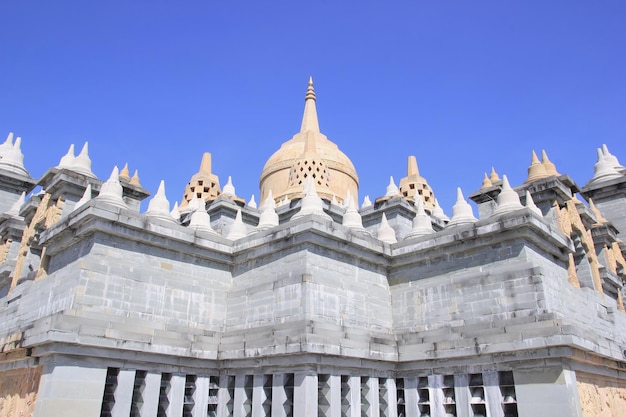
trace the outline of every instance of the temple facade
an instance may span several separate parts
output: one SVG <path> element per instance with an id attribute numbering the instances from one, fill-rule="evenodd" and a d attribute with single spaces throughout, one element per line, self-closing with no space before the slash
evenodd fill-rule
<path id="1" fill-rule="evenodd" d="M 526 182 L 515 186 L 493 170 L 467 198 L 459 188 L 451 216 L 445 215 L 413 156 L 407 158 L 407 175 L 396 184 L 392 178 L 383 196 L 359 199 L 359 177 L 350 159 L 319 130 L 312 79 L 307 89 L 301 130 L 269 157 L 260 175 L 260 202 L 239 197 L 230 178 L 222 184 L 212 169 L 211 154 L 198 155 L 200 168 L 187 185 L 179 184 L 180 205 L 168 202 L 163 182 L 153 196 L 125 166 L 103 181 L 93 174 L 86 144 L 77 155 L 74 146 L 38 180 L 25 170 L 20 138 L 9 134 L 0 151 L 0 416 L 69 417 L 262 417 L 481 417 L 626 416 L 626 317 L 623 300 L 626 259 L 626 170 L 604 145 L 599 148 L 593 177 L 582 187 L 556 169 L 546 153 L 532 154 Z"/>

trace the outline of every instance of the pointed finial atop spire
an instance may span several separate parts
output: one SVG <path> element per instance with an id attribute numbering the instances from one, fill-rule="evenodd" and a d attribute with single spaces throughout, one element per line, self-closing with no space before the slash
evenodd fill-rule
<path id="1" fill-rule="evenodd" d="M 489 177 L 488 178 L 487 173 L 484 173 L 484 178 L 482 184 L 481 189 L 488 188 L 493 186 L 493 184 Z"/>
<path id="2" fill-rule="evenodd" d="M 124 166 L 120 172 L 119 177 L 120 175 L 120 179 L 124 179 L 128 181 L 130 181 L 130 175 L 129 171 L 128 162 L 126 162 Z"/>
<path id="3" fill-rule="evenodd" d="M 365 196 L 362 203 L 361 207 L 362 209 L 367 208 L 372 206 L 371 199 L 370 201 L 369 195 L 365 195 Z"/>
<path id="4" fill-rule="evenodd" d="M 199 171 L 201 173 L 212 173 L 212 158 L 211 153 L 207 152 L 206 152 L 204 153 L 203 154 L 202 159 Z"/>
<path id="5" fill-rule="evenodd" d="M 57 168 L 60 168 L 73 169 L 73 168 L 75 164 L 75 151 L 74 144 L 71 144 L 69 148 L 67 153 L 62 157 L 61 158 L 58 165 L 57 164 Z"/>
<path id="6" fill-rule="evenodd" d="M 314 90 L 312 77 L 310 77 L 307 90 L 305 97 L 305 108 L 300 131 L 303 132 L 310 130 L 311 131 L 319 133 L 320 132 L 319 125 L 316 108 L 316 95 Z"/>
<path id="7" fill-rule="evenodd" d="M 228 175 L 228 179 L 222 190 L 222 194 L 225 196 L 235 196 L 235 188 L 232 182 L 232 177 Z"/>
<path id="8" fill-rule="evenodd" d="M 2 158 L 6 152 L 12 149 L 13 147 L 13 139 L 14 135 L 13 132 L 9 132 L 5 141 L 1 144 L 0 145 L 0 158 Z"/>
<path id="9" fill-rule="evenodd" d="M 130 184 L 136 185 L 137 186 L 141 186 L 140 181 L 140 180 L 137 169 L 135 169 L 134 173 L 131 179 L 130 180 Z"/>
<path id="10" fill-rule="evenodd" d="M 400 193 L 399 189 L 395 183 L 394 180 L 393 176 L 390 176 L 390 180 L 388 186 L 387 185 L 385 197 L 391 197 L 398 196 Z"/>
<path id="11" fill-rule="evenodd" d="M 7 170 L 21 174 L 21 175 L 30 176 L 24 166 L 24 156 L 21 150 L 21 137 L 18 136 L 13 144 L 11 145 L 12 134 L 8 134 L 10 135 L 2 146 L 7 148 L 0 154 L 0 166 Z"/>
<path id="12" fill-rule="evenodd" d="M 179 210 L 179 206 L 177 201 L 176 203 L 175 201 L 173 209 L 170 212 L 170 216 L 177 222 L 179 222 L 181 215 Z"/>
<path id="13" fill-rule="evenodd" d="M 419 175 L 418 165 L 417 164 L 416 158 L 413 154 L 408 157 L 407 166 L 407 175 L 408 177 L 415 176 Z"/>
<path id="14" fill-rule="evenodd" d="M 622 169 L 625 168 L 621 165 L 616 156 L 610 153 L 606 144 L 602 144 L 602 151 L 605 158 L 610 163 L 617 169 Z"/>
<path id="15" fill-rule="evenodd" d="M 492 167 L 489 180 L 493 183 L 500 181 L 502 181 L 501 180 L 494 167 Z"/>
<path id="16" fill-rule="evenodd" d="M 248 206 L 252 208 L 257 209 L 257 203 L 256 203 L 254 194 L 253 194 L 247 204 Z"/>
<path id="17" fill-rule="evenodd" d="M 588 183 L 594 183 L 615 178 L 621 177 L 622 175 L 616 168 L 614 162 L 609 158 L 605 154 L 602 149 L 598 148 L 597 153 L 598 160 L 594 166 L 594 174 L 592 178 Z"/>
<path id="18" fill-rule="evenodd" d="M 525 183 L 531 182 L 539 179 L 544 178 L 549 175 L 546 172 L 546 166 L 542 164 L 539 160 L 535 151 L 533 149 L 531 159 L 531 164 L 528 169 L 528 176 Z"/>
<path id="19" fill-rule="evenodd" d="M 557 171 L 554 163 L 551 162 L 545 150 L 542 150 L 542 164 L 545 168 L 546 174 L 548 176 L 558 176 L 560 175 Z"/>
<path id="20" fill-rule="evenodd" d="M 91 169 L 92 162 L 88 154 L 88 142 L 85 142 L 82 148 L 80 153 L 75 157 L 72 170 L 83 174 L 92 177 L 96 178 Z"/>

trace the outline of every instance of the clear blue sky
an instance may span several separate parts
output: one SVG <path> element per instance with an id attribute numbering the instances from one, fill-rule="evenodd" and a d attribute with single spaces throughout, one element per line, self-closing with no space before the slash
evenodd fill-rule
<path id="1" fill-rule="evenodd" d="M 516 186 L 524 181 L 532 149 L 545 149 L 561 173 L 568 173 L 582 187 L 592 175 L 598 147 L 603 143 L 626 164 L 626 2 L 620 1 L 359 1 L 333 0 L 305 2 L 295 1 L 6 1 L 0 2 L 0 133 L 2 141 L 10 130 L 22 137 L 26 167 L 36 179 L 58 162 L 71 143 L 89 141 L 94 173 L 105 180 L 114 166 L 129 163 L 131 171 L 138 169 L 143 185 L 154 194 L 160 179 L 164 179 L 170 203 L 180 199 L 187 181 L 198 169 L 202 152 L 212 152 L 214 170 L 223 185 L 231 174 L 240 197 L 258 196 L 258 179 L 266 159 L 299 129 L 308 77 L 314 77 L 321 130 L 352 159 L 360 177 L 360 201 L 366 193 L 373 198 L 383 195 L 390 175 L 397 181 L 406 174 L 406 156 L 416 154 L 421 174 L 428 180 L 448 215 L 459 185 L 467 195 L 480 187 L 483 174 L 493 166 Z"/>

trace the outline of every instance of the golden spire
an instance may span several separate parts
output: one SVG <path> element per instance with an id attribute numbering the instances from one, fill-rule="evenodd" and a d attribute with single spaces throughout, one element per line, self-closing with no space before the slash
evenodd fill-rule
<path id="1" fill-rule="evenodd" d="M 312 77 L 310 77 L 307 90 L 305 97 L 305 107 L 300 132 L 311 131 L 319 133 L 320 131 L 316 108 L 316 97 L 313 85 Z"/>

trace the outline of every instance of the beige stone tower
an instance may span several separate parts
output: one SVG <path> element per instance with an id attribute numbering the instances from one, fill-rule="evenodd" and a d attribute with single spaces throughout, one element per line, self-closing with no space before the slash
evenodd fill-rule
<path id="1" fill-rule="evenodd" d="M 199 198 L 203 199 L 207 203 L 216 199 L 221 193 L 221 189 L 218 176 L 212 173 L 212 157 L 210 153 L 206 152 L 203 155 L 199 171 L 193 175 L 186 187 L 181 203 L 180 208 L 182 209 L 186 208 L 189 202 L 194 198 L 194 194 Z"/>
<path id="2" fill-rule="evenodd" d="M 318 195 L 323 198 L 330 200 L 334 195 L 338 201 L 342 201 L 348 190 L 354 198 L 358 198 L 358 177 L 355 169 L 349 158 L 332 142 L 320 132 L 316 108 L 316 98 L 312 79 L 310 79 L 305 98 L 305 108 L 300 131 L 289 140 L 281 145 L 280 149 L 273 154 L 266 163 L 260 178 L 261 201 L 264 201 L 271 189 L 276 201 L 281 201 L 286 195 L 289 199 L 302 197 L 303 188 L 307 177 L 312 175 Z"/>
<path id="3" fill-rule="evenodd" d="M 431 211 L 434 207 L 434 195 L 432 190 L 425 179 L 419 173 L 416 158 L 415 156 L 409 156 L 407 166 L 407 176 L 400 180 L 400 191 L 403 197 L 404 197 L 410 201 L 414 202 L 415 196 L 417 195 L 421 196 L 425 208 Z"/>

